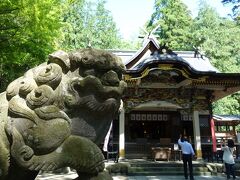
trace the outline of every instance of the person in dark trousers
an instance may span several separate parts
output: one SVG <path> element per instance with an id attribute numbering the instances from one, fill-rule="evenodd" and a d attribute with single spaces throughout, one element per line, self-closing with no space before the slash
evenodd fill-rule
<path id="1" fill-rule="evenodd" d="M 232 175 L 234 180 L 235 179 L 236 179 L 234 168 L 235 161 L 234 160 L 233 154 L 234 148 L 234 141 L 232 139 L 228 139 L 227 144 L 226 146 L 225 141 L 222 142 L 221 147 L 221 148 L 223 152 L 223 160 L 225 165 L 227 177 L 227 179 L 230 179 L 230 175 Z"/>
<path id="2" fill-rule="evenodd" d="M 180 145 L 182 152 L 182 156 L 184 168 L 184 173 L 185 179 L 188 179 L 188 169 L 189 167 L 189 170 L 190 180 L 194 180 L 193 174 L 192 157 L 196 155 L 195 154 L 191 144 L 186 140 L 188 139 L 184 137 L 183 138 L 181 134 L 180 137 L 178 141 L 179 146 Z M 187 167 L 188 164 L 188 168 Z"/>

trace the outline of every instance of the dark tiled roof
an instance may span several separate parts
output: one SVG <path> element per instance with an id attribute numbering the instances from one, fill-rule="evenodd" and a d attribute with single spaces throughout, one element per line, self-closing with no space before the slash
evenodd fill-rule
<path id="1" fill-rule="evenodd" d="M 240 115 L 213 115 L 213 119 L 217 121 L 240 121 Z"/>
<path id="2" fill-rule="evenodd" d="M 135 70 L 141 67 L 146 63 L 150 61 L 164 61 L 169 60 L 173 62 L 180 61 L 185 63 L 189 65 L 189 66 L 197 71 L 204 72 L 220 72 L 214 67 L 213 67 L 207 58 L 203 56 L 199 55 L 195 55 L 195 52 L 193 51 L 173 51 L 173 54 L 162 54 L 154 53 L 151 55 L 147 57 L 142 59 L 131 68 L 131 70 Z M 124 64 L 127 64 L 133 57 L 137 51 L 119 50 L 110 50 L 111 52 L 115 54 L 121 58 Z"/>

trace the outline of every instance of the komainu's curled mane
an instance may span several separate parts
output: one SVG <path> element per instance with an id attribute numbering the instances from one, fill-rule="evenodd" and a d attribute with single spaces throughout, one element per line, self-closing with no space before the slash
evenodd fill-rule
<path id="1" fill-rule="evenodd" d="M 68 166 L 77 170 L 80 179 L 100 178 L 99 174 L 106 179 L 111 178 L 103 172 L 104 168 L 104 158 L 101 151 L 97 145 L 102 142 L 107 132 L 111 122 L 117 114 L 120 104 L 120 99 L 126 84 L 122 80 L 122 74 L 125 68 L 121 61 L 117 56 L 105 51 L 93 49 L 86 49 L 68 53 L 61 51 L 50 54 L 47 62 L 27 71 L 23 76 L 10 83 L 6 91 L 0 95 L 0 180 L 28 180 L 35 178 L 39 170 L 54 170 L 59 168 Z"/>

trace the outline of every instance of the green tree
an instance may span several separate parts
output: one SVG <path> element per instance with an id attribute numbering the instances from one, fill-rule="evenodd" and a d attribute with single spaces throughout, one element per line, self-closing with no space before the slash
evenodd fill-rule
<path id="1" fill-rule="evenodd" d="M 232 6 L 233 18 L 237 18 L 235 19 L 240 20 L 240 0 L 222 0 L 222 3 L 225 4 L 232 4 Z"/>
<path id="2" fill-rule="evenodd" d="M 12 80 L 23 74 L 27 69 L 41 62 L 45 61 L 46 56 L 50 52 L 54 50 L 57 45 L 55 40 L 60 36 L 60 32 L 61 23 L 60 19 L 62 6 L 59 0 L 45 0 L 41 1 L 33 0 L 2 0 L 0 7 L 0 47 L 1 45 L 0 54 L 0 64 L 1 62 L 0 71 L 1 87 L 1 91 L 5 90 L 7 84 Z"/>
<path id="3" fill-rule="evenodd" d="M 105 0 L 100 0 L 95 3 L 82 0 L 77 0 L 69 3 L 69 9 L 64 16 L 64 22 L 68 25 L 63 29 L 65 36 L 65 40 L 61 43 L 65 49 L 74 49 L 88 47 L 86 46 L 90 45 L 95 48 L 108 49 L 116 48 L 121 47 L 121 43 L 122 44 L 118 29 L 116 28 L 116 24 L 113 20 L 112 16 L 109 11 L 105 7 Z"/>
<path id="4" fill-rule="evenodd" d="M 221 18 L 214 9 L 203 3 L 197 16 L 194 20 L 193 33 L 193 41 L 196 47 L 199 47 L 207 57 L 209 57 L 212 64 L 221 72 L 240 72 L 240 58 L 239 54 L 240 50 L 240 35 L 240 30 L 236 22 L 225 18 Z M 213 113 L 218 114 L 240 114 L 240 93 L 236 93 L 219 100 L 213 104 Z"/>
<path id="5" fill-rule="evenodd" d="M 181 0 L 155 0 L 154 9 L 155 9 L 151 17 L 151 18 L 147 24 L 147 28 L 151 30 L 158 26 L 159 24 L 160 28 L 160 30 L 156 33 L 159 37 L 159 41 L 161 45 L 165 45 L 170 48 L 176 50 L 189 50 L 193 49 L 191 42 L 191 26 L 193 21 L 190 15 L 190 11 L 188 10 L 186 5 L 181 2 Z"/>
<path id="6" fill-rule="evenodd" d="M 63 48 L 66 49 L 74 49 L 86 46 L 86 42 L 84 38 L 86 38 L 86 36 L 84 36 L 82 32 L 84 31 L 84 15 L 87 19 L 89 13 L 86 9 L 85 4 L 86 3 L 85 0 L 78 0 L 70 1 L 66 0 L 68 1 L 63 2 L 67 4 L 67 9 L 63 15 L 63 22 L 65 25 L 62 30 L 64 35 L 64 38 L 62 42 L 60 43 Z"/>
<path id="7" fill-rule="evenodd" d="M 213 103 L 213 113 L 216 114 L 220 115 L 225 114 L 236 115 L 240 113 L 240 94 L 239 92 L 232 95 L 230 95 L 222 99 L 217 101 L 218 102 Z"/>
<path id="8" fill-rule="evenodd" d="M 11 1 L 10 1 L 5 0 L 0 3 L 0 53 L 0 88 L 2 89 L 6 86 L 7 82 L 11 75 L 8 71 L 10 70 L 8 69 L 14 66 L 11 66 L 11 62 L 9 59 L 9 55 L 11 54 L 12 48 L 12 43 L 17 32 L 19 31 L 20 27 L 19 22 L 18 24 L 17 14 L 19 11 L 18 3 L 11 3 Z"/>
<path id="9" fill-rule="evenodd" d="M 205 4 L 200 9 L 198 16 L 195 18 L 192 33 L 193 31 L 193 41 L 196 47 L 199 47 L 204 53 L 208 57 L 209 57 L 212 63 L 219 71 L 224 72 L 240 72 L 239 68 L 240 62 L 239 56 L 240 48 L 240 43 L 239 45 L 240 38 L 239 34 L 240 30 L 236 22 L 230 20 L 225 18 L 221 18 L 214 9 L 210 7 Z"/>

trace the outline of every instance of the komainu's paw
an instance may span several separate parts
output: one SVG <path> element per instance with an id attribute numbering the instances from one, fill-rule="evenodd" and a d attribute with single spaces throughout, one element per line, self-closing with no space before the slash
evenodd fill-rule
<path id="1" fill-rule="evenodd" d="M 14 150 L 14 152 L 15 150 L 17 155 L 18 153 L 18 157 L 22 159 L 24 161 L 29 161 L 32 157 L 34 155 L 34 151 L 29 146 L 25 145 L 23 146 L 18 149 Z"/>
<path id="2" fill-rule="evenodd" d="M 45 161 L 45 162 L 40 161 L 36 161 L 28 168 L 31 170 L 40 171 L 38 170 L 50 171 L 54 170 L 58 167 L 57 166 L 54 162 L 49 162 Z"/>

